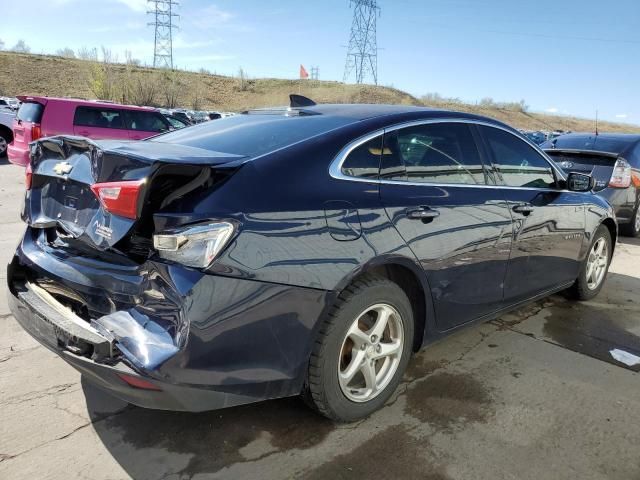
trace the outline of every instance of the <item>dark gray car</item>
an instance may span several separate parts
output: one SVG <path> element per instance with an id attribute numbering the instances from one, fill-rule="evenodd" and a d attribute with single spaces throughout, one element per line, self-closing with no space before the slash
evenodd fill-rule
<path id="1" fill-rule="evenodd" d="M 634 237 L 640 236 L 640 134 L 605 134 L 576 133 L 563 135 L 540 145 L 565 172 L 591 173 L 595 180 L 595 191 L 614 207 L 621 234 Z"/>

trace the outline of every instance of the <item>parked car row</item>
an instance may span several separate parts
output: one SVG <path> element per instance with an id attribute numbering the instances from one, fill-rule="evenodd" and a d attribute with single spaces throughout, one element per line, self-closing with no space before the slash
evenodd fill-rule
<path id="1" fill-rule="evenodd" d="M 561 130 L 547 131 L 539 131 L 520 130 L 520 132 L 536 145 L 540 145 L 546 141 L 551 140 L 567 133 L 572 133 Z"/>
<path id="2" fill-rule="evenodd" d="M 0 97 L 0 110 L 5 109 L 9 109 L 15 111 L 17 111 L 21 103 L 19 99 L 11 97 Z"/>
<path id="3" fill-rule="evenodd" d="M 20 96 L 22 105 L 12 122 L 11 129 L 3 133 L 0 118 L 0 152 L 4 147 L 8 152 L 9 159 L 13 164 L 25 165 L 29 162 L 29 143 L 40 138 L 58 135 L 74 135 L 86 137 L 94 140 L 115 139 L 141 140 L 162 133 L 190 126 L 194 117 L 190 117 L 180 110 L 168 110 L 117 104 L 109 102 L 94 101 L 36 96 Z"/>
<path id="4" fill-rule="evenodd" d="M 32 149 L 23 217 L 28 227 L 7 271 L 11 312 L 24 329 L 98 385 L 129 403 L 152 408 L 195 411 L 216 409 L 272 398 L 300 395 L 316 410 L 335 421 L 356 421 L 383 407 L 399 384 L 414 351 L 465 326 L 494 318 L 528 301 L 564 290 L 576 300 L 592 299 L 603 286 L 617 239 L 616 214 L 604 197 L 593 194 L 591 171 L 565 173 L 542 151 L 515 130 L 499 121 L 475 115 L 404 106 L 362 105 L 319 105 L 297 98 L 290 108 L 256 111 L 161 134 L 143 142 L 116 142 L 65 136 L 39 139 Z M 29 97 L 18 113 L 22 141 L 56 133 L 54 126 L 64 121 L 83 135 L 102 128 L 130 127 L 121 138 L 152 133 L 151 126 L 161 125 L 160 113 L 147 109 Z M 616 159 L 610 181 L 626 183 L 627 168 Z M 61 120 L 48 119 L 48 109 L 61 109 Z"/>

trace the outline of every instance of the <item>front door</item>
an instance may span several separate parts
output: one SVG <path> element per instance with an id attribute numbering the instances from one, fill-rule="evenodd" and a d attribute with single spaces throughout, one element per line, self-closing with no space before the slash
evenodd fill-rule
<path id="1" fill-rule="evenodd" d="M 577 277 L 580 266 L 578 259 L 585 228 L 585 213 L 581 194 L 560 189 L 552 166 L 546 158 L 521 138 L 508 131 L 488 126 L 478 126 L 497 173 L 499 182 L 505 186 L 503 192 L 514 220 L 514 240 L 505 283 L 505 300 L 509 303 L 514 303 L 574 281 Z"/>
<path id="2" fill-rule="evenodd" d="M 512 222 L 510 213 L 500 189 L 494 185 L 490 170 L 483 163 L 470 125 L 466 123 L 436 123 L 432 122 L 386 132 L 381 165 L 381 198 L 390 219 L 422 265 L 428 280 L 435 310 L 437 329 L 444 331 L 500 309 L 503 301 L 503 284 L 511 247 Z"/>

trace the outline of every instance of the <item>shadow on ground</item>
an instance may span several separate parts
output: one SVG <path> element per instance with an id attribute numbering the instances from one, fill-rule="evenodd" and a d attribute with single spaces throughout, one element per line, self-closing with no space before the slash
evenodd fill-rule
<path id="1" fill-rule="evenodd" d="M 94 422 L 93 428 L 112 456 L 131 477 L 138 479 L 157 479 L 173 474 L 174 478 L 189 478 L 198 474 L 212 474 L 237 463 L 258 460 L 274 453 L 310 449 L 320 444 L 337 426 L 313 412 L 297 398 L 278 400 L 199 414 L 153 411 L 125 405 L 83 382 L 89 412 Z M 525 333 L 537 321 L 538 331 L 534 336 L 586 355 L 620 366 L 625 366 L 610 357 L 610 349 L 618 348 L 640 356 L 640 308 L 631 300 L 640 290 L 640 280 L 629 276 L 610 273 L 605 289 L 592 302 L 574 303 L 559 295 L 524 307 L 495 323 L 504 327 Z M 491 411 L 490 395 L 465 372 L 452 376 L 446 372 L 437 372 L 443 363 L 428 361 L 418 354 L 413 360 L 407 375 L 408 380 L 418 381 L 407 393 L 406 413 L 421 422 L 427 422 L 443 433 L 450 428 L 452 420 L 483 421 Z M 366 476 L 375 474 L 371 469 L 369 449 L 353 445 L 348 456 L 329 461 L 312 473 L 318 478 L 340 478 L 345 472 L 344 465 L 363 466 L 351 472 Z M 396 425 L 369 439 L 376 450 L 379 442 L 412 445 L 416 440 L 406 436 L 403 425 Z M 434 479 L 446 478 L 435 466 L 416 463 L 424 474 L 431 472 Z M 628 368 L 639 371 L 640 366 Z"/>

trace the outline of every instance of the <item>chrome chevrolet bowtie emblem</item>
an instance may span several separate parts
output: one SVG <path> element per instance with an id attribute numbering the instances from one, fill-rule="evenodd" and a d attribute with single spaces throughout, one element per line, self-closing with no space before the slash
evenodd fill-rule
<path id="1" fill-rule="evenodd" d="M 56 164 L 53 169 L 56 174 L 61 175 L 65 175 L 69 174 L 72 170 L 73 166 L 67 162 L 61 162 L 57 164 Z"/>

